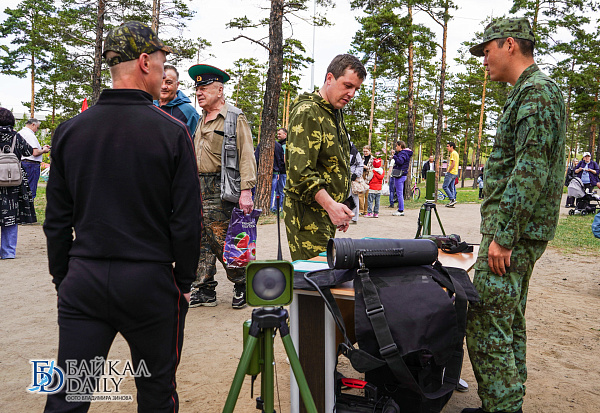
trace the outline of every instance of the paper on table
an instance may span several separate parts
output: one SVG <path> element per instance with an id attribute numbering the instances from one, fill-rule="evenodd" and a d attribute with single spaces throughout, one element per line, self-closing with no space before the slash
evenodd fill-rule
<path id="1" fill-rule="evenodd" d="M 320 270 L 329 268 L 328 262 L 321 262 L 301 260 L 297 260 L 292 263 L 294 267 L 294 272 L 307 272 Z"/>

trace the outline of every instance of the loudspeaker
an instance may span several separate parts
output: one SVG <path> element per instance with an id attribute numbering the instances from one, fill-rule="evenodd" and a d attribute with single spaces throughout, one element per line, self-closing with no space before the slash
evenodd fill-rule
<path id="1" fill-rule="evenodd" d="M 253 261 L 246 266 L 247 304 L 254 307 L 275 306 L 285 306 L 292 302 L 293 294 L 293 281 L 294 269 L 292 264 L 287 261 Z"/>

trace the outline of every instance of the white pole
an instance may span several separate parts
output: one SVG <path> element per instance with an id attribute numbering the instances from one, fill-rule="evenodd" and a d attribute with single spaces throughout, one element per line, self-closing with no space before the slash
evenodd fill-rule
<path id="1" fill-rule="evenodd" d="M 313 0 L 313 36 L 312 53 L 312 57 L 313 61 L 311 65 L 311 80 L 310 91 L 311 93 L 313 92 L 315 83 L 314 82 L 314 76 L 315 46 L 316 28 L 315 24 L 316 12 L 316 0 Z"/>

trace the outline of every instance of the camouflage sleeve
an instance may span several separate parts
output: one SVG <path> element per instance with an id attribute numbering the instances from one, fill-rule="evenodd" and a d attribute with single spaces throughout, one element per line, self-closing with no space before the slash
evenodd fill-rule
<path id="1" fill-rule="evenodd" d="M 500 222 L 505 222 L 504 227 L 500 226 L 495 233 L 494 240 L 500 245 L 511 250 L 521 237 L 534 211 L 535 206 L 545 185 L 549 175 L 549 163 L 552 158 L 552 136 L 555 136 L 553 119 L 554 115 L 553 106 L 548 100 L 547 96 L 534 89 L 530 89 L 526 94 L 519 107 L 516 119 L 515 166 L 510 175 L 499 205 Z"/>
<path id="2" fill-rule="evenodd" d="M 322 143 L 322 132 L 321 123 L 311 109 L 312 104 L 308 102 L 297 107 L 291 120 L 286 151 L 287 176 L 289 192 L 288 193 L 291 198 L 307 204 L 314 203 L 316 192 L 327 187 L 327 182 L 317 169 L 317 162 Z"/>

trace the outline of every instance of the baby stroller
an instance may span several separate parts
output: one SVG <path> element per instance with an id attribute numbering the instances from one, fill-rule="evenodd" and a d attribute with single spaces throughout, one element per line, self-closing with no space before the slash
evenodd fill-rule
<path id="1" fill-rule="evenodd" d="M 570 181 L 568 188 L 568 196 L 571 196 L 575 198 L 575 208 L 569 210 L 569 215 L 574 215 L 581 214 L 579 215 L 595 214 L 598 207 L 600 207 L 600 195 L 593 193 L 587 192 L 581 178 L 575 177 Z"/>

